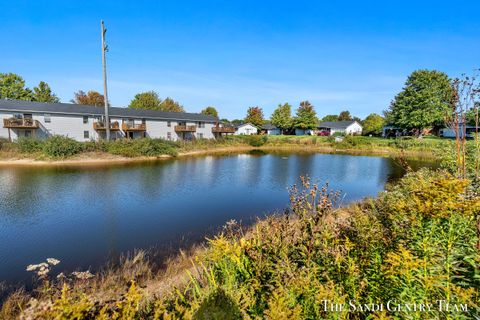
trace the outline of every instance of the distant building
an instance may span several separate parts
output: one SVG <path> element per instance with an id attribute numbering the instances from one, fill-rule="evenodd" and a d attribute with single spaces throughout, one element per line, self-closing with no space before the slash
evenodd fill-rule
<path id="1" fill-rule="evenodd" d="M 324 135 L 332 135 L 336 133 L 341 133 L 347 135 L 361 135 L 363 129 L 361 125 L 356 121 L 334 121 L 330 122 L 320 122 L 318 126 L 318 131 L 327 133 Z"/>
<path id="2" fill-rule="evenodd" d="M 305 129 L 295 128 L 295 135 L 299 136 L 304 135 L 312 135 L 314 134 L 314 130 L 309 129 Z"/>
<path id="3" fill-rule="evenodd" d="M 282 134 L 282 130 L 279 128 L 271 124 L 266 124 L 261 127 L 262 134 L 263 133 L 269 135 L 280 135 Z"/>
<path id="4" fill-rule="evenodd" d="M 106 126 L 104 119 L 104 107 L 62 103 L 45 103 L 26 101 L 0 99 L 0 138 L 6 138 L 12 140 L 25 137 L 45 138 L 52 135 L 64 135 L 79 141 L 99 140 L 105 138 Z M 215 137 L 215 128 L 218 121 L 215 117 L 207 115 L 190 113 L 181 113 L 109 107 L 111 139 L 128 138 L 132 139 L 145 137 L 175 140 L 204 138 L 210 139 Z"/>
<path id="5" fill-rule="evenodd" d="M 258 133 L 258 131 L 257 127 L 249 123 L 244 123 L 246 124 L 241 124 L 235 127 L 235 135 L 254 135 Z"/>
<path id="6" fill-rule="evenodd" d="M 480 132 L 480 128 L 479 127 L 477 131 L 474 127 L 476 126 L 460 124 L 462 125 L 459 125 L 459 132 L 462 137 L 464 130 L 467 138 L 474 138 L 475 133 L 476 131 Z M 439 130 L 439 135 L 440 137 L 451 138 L 455 138 L 456 136 L 455 130 L 451 128 L 444 128 Z"/>

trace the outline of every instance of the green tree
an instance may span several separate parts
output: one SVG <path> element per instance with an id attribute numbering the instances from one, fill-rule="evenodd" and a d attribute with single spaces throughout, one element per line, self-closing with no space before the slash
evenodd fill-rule
<path id="1" fill-rule="evenodd" d="M 324 116 L 321 120 L 323 122 L 331 122 L 338 121 L 338 116 L 336 115 L 328 115 Z"/>
<path id="2" fill-rule="evenodd" d="M 74 93 L 74 97 L 75 98 L 70 101 L 76 104 L 87 105 L 101 107 L 105 106 L 104 105 L 104 96 L 98 92 L 93 90 L 91 90 L 86 93 L 84 91 L 80 90 L 79 91 Z"/>
<path id="3" fill-rule="evenodd" d="M 30 100 L 29 101 L 33 100 L 33 95 L 30 89 L 25 87 L 25 83 L 24 79 L 20 76 L 16 74 L 12 73 L 0 73 L 0 98 L 3 99 Z"/>
<path id="4" fill-rule="evenodd" d="M 201 114 L 210 115 L 216 118 L 218 118 L 218 113 L 215 107 L 211 106 L 209 106 L 207 107 L 201 111 Z"/>
<path id="5" fill-rule="evenodd" d="M 272 124 L 281 129 L 282 131 L 287 130 L 292 127 L 293 123 L 293 120 L 291 116 L 291 105 L 287 103 L 282 104 L 279 104 L 272 114 L 270 121 L 271 123 Z"/>
<path id="6" fill-rule="evenodd" d="M 314 108 L 309 101 L 302 101 L 299 107 L 296 112 L 296 116 L 294 120 L 294 124 L 295 128 L 303 129 L 304 130 L 313 129 L 317 128 L 318 124 L 318 120 Z"/>
<path id="7" fill-rule="evenodd" d="M 262 108 L 261 108 L 257 106 L 256 107 L 252 107 L 248 108 L 246 118 L 245 116 L 244 122 L 253 124 L 254 126 L 261 127 L 264 123 L 264 117 Z"/>
<path id="8" fill-rule="evenodd" d="M 168 97 L 160 103 L 160 109 L 161 111 L 174 112 L 185 112 L 185 111 L 182 105 L 178 102 L 169 97 Z"/>
<path id="9" fill-rule="evenodd" d="M 368 115 L 363 122 L 363 134 L 366 135 L 372 134 L 373 135 L 379 135 L 383 132 L 382 131 L 385 121 L 383 117 L 375 113 L 371 113 L 373 114 Z"/>
<path id="10" fill-rule="evenodd" d="M 235 119 L 231 121 L 231 125 L 232 124 L 236 126 L 239 125 L 243 123 L 243 120 L 237 119 Z"/>
<path id="11" fill-rule="evenodd" d="M 33 99 L 34 101 L 50 103 L 57 103 L 59 102 L 59 98 L 54 94 L 49 86 L 46 82 L 42 81 L 41 81 L 37 87 L 34 87 L 33 92 Z"/>
<path id="12" fill-rule="evenodd" d="M 416 130 L 419 135 L 424 128 L 434 126 L 439 126 L 444 125 L 445 118 L 451 109 L 451 103 L 454 99 L 455 93 L 449 78 L 445 73 L 434 70 L 416 70 L 408 78 L 403 89 L 395 98 L 386 114 L 388 115 L 387 122 L 397 127 L 412 130 Z"/>
<path id="13" fill-rule="evenodd" d="M 156 110 L 160 110 L 160 108 L 161 100 L 156 92 L 152 91 L 147 91 L 149 92 L 144 92 L 136 94 L 134 98 L 130 102 L 128 107 L 133 109 Z"/>
<path id="14" fill-rule="evenodd" d="M 344 111 L 340 112 L 340 113 L 338 117 L 338 121 L 349 121 L 353 120 L 353 119 L 349 111 Z"/>

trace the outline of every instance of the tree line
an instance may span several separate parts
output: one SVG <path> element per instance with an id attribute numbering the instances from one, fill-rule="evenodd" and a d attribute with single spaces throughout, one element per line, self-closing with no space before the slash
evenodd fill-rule
<path id="1" fill-rule="evenodd" d="M 314 106 L 308 100 L 302 101 L 292 117 L 292 106 L 288 103 L 279 104 L 267 121 L 261 108 L 257 106 L 248 108 L 245 118 L 232 120 L 221 119 L 222 122 L 237 125 L 241 123 L 250 123 L 258 127 L 269 123 L 277 127 L 287 134 L 296 128 L 305 130 L 317 128 L 318 122 L 355 120 L 363 125 L 363 133 L 377 135 L 382 133 L 382 128 L 385 124 L 419 134 L 426 128 L 437 128 L 445 126 L 445 119 L 451 109 L 457 95 L 453 79 L 449 78 L 447 74 L 436 70 L 416 70 L 409 75 L 401 91 L 395 96 L 387 110 L 383 111 L 383 116 L 375 113 L 370 114 L 363 120 L 350 114 L 348 110 L 342 111 L 338 115 L 330 114 L 318 119 Z M 59 102 L 59 98 L 53 93 L 49 85 L 41 80 L 38 85 L 32 89 L 27 87 L 23 78 L 15 73 L 0 73 L 0 98 L 54 103 Z M 147 91 L 136 94 L 127 107 L 134 109 L 142 109 L 172 112 L 185 112 L 183 105 L 169 97 L 162 99 L 156 91 Z M 72 103 L 102 107 L 104 104 L 104 98 L 102 94 L 93 90 L 87 91 L 80 90 L 74 93 Z M 218 118 L 219 114 L 215 107 L 209 106 L 200 112 Z M 473 125 L 475 118 L 475 114 L 471 108 L 466 113 L 466 122 Z"/>

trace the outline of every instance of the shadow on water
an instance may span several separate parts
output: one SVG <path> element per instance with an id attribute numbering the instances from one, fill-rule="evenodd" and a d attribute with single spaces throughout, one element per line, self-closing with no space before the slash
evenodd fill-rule
<path id="1" fill-rule="evenodd" d="M 288 188 L 299 181 L 300 176 L 305 175 L 322 184 L 328 181 L 331 188 L 343 192 L 344 203 L 376 195 L 389 182 L 397 180 L 405 173 L 402 167 L 390 158 L 326 154 L 253 151 L 246 154 L 233 154 L 226 156 L 207 156 L 157 162 L 91 167 L 0 168 L 0 280 L 12 283 L 28 283 L 32 276 L 25 271 L 26 265 L 43 261 L 50 256 L 62 261 L 55 271 L 71 271 L 77 269 L 95 269 L 109 261 L 117 259 L 120 253 L 140 248 L 153 248 L 162 257 L 178 252 L 179 247 L 185 248 L 204 239 L 206 234 L 214 234 L 229 220 L 234 219 L 246 225 L 269 213 L 286 208 L 288 204 Z M 413 169 L 437 165 L 424 159 L 412 159 L 408 162 Z"/>

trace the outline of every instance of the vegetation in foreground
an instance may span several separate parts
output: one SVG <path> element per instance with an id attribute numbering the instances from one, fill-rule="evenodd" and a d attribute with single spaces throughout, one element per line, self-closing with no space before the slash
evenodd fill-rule
<path id="1" fill-rule="evenodd" d="M 108 142 L 104 141 L 98 141 L 78 142 L 70 138 L 61 136 L 54 136 L 44 140 L 38 140 L 30 138 L 21 139 L 16 142 L 10 142 L 0 139 L 0 158 L 6 159 L 21 158 L 29 158 L 38 160 L 67 159 L 83 154 L 96 153 L 89 156 L 94 159 L 100 153 L 133 158 L 138 157 L 146 157 L 175 156 L 183 152 L 210 150 L 221 148 L 249 147 L 264 148 L 279 148 L 296 150 L 348 151 L 363 151 L 369 153 L 378 153 L 419 152 L 432 154 L 437 151 L 450 149 L 454 142 L 450 140 L 431 137 L 426 137 L 422 139 L 408 138 L 386 139 L 374 137 L 348 136 L 341 141 L 336 141 L 335 137 L 305 136 L 229 136 L 216 140 L 199 139 L 192 141 L 179 141 L 175 142 L 159 139 L 150 139 L 120 140 Z"/>
<path id="2" fill-rule="evenodd" d="M 28 294 L 21 291 L 11 295 L 3 304 L 0 318 L 49 319 L 317 319 L 470 319 L 480 314 L 480 253 L 476 248 L 477 241 L 476 224 L 480 210 L 479 186 L 469 180 L 458 179 L 445 171 L 422 171 L 407 174 L 398 184 L 389 187 L 375 199 L 368 199 L 344 208 L 334 205 L 339 194 L 313 184 L 305 177 L 301 186 L 290 189 L 290 207 L 285 212 L 260 221 L 251 229 L 243 230 L 234 222 L 229 223 L 221 234 L 210 240 L 206 246 L 167 264 L 167 268 L 156 274 L 153 262 L 148 262 L 141 253 L 125 261 L 121 268 L 74 280 L 71 276 L 53 277 L 43 276 L 36 291 Z M 434 307 L 428 312 L 397 310 L 400 303 L 431 303 Z M 373 304 L 391 301 L 392 310 L 370 311 L 365 309 Z M 325 307 L 325 303 L 345 304 L 344 311 L 335 312 Z M 438 299 L 450 303 L 450 308 L 439 309 Z"/>

